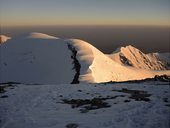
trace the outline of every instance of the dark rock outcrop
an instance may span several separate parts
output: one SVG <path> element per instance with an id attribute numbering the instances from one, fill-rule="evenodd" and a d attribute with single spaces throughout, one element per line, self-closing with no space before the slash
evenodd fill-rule
<path id="1" fill-rule="evenodd" d="M 70 44 L 68 44 L 68 49 L 71 50 L 72 53 L 71 58 L 72 60 L 73 58 L 73 62 L 74 66 L 73 68 L 76 72 L 72 81 L 71 84 L 78 84 L 79 82 L 79 78 L 81 65 L 80 64 L 76 57 L 77 53 L 76 49 Z"/>

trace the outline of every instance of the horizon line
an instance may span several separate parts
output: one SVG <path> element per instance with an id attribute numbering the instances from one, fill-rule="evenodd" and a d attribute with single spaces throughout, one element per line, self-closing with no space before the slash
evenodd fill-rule
<path id="1" fill-rule="evenodd" d="M 127 26 L 132 27 L 136 27 L 134 26 L 141 27 L 139 26 L 144 27 L 170 27 L 170 23 L 169 25 L 153 24 L 152 25 L 150 24 L 81 24 L 83 25 L 79 24 L 75 25 L 77 24 L 59 24 L 57 25 L 0 25 L 0 28 L 5 28 L 3 27 L 8 28 L 10 28 L 15 27 L 13 28 L 18 27 L 55 27 L 53 26 L 60 27 L 81 27 L 85 26 L 84 27 L 88 26 L 91 27 L 89 26 L 103 27 L 101 26 L 105 27 L 110 26 L 108 27 L 112 26 L 114 27 L 118 26 L 116 27 L 122 27 L 120 26 L 125 27 L 123 26 L 129 27 Z"/>

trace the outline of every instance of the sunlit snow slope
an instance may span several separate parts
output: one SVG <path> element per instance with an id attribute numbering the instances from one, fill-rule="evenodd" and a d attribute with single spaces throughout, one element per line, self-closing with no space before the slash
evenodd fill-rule
<path id="1" fill-rule="evenodd" d="M 159 70 L 164 70 L 169 69 L 169 67 L 166 62 L 159 57 L 160 56 L 154 53 L 155 54 L 146 54 L 142 52 L 138 49 L 130 45 L 129 46 L 123 47 L 122 47 L 118 49 L 114 52 L 113 53 L 113 54 L 108 55 L 111 59 L 119 63 L 120 64 L 121 64 L 134 67 L 142 69 L 146 69 Z"/>
<path id="2" fill-rule="evenodd" d="M 4 43 L 8 40 L 12 38 L 4 35 L 0 35 L 0 44 L 3 43 Z"/>
<path id="3" fill-rule="evenodd" d="M 158 60 L 162 60 L 160 61 L 165 62 L 163 63 L 167 65 L 166 66 L 169 70 L 170 68 L 170 52 L 168 53 L 152 53 L 146 54 L 150 56 L 154 56 L 158 58 L 160 59 Z"/>
<path id="4" fill-rule="evenodd" d="M 10 82 L 8 81 L 27 83 L 48 84 L 69 83 L 73 83 L 86 82 L 95 83 L 113 81 L 118 81 L 137 80 L 154 77 L 155 75 L 170 74 L 168 70 L 161 71 L 157 71 L 145 69 L 141 69 L 134 67 L 127 66 L 117 62 L 106 55 L 90 44 L 84 41 L 76 39 L 61 39 L 41 33 L 37 33 L 33 32 L 35 33 L 26 34 L 22 36 L 8 40 L 6 44 L 1 45 L 0 77 L 0 82 Z"/>
<path id="5" fill-rule="evenodd" d="M 85 74 L 84 76 L 84 71 L 81 77 L 83 81 L 84 80 L 85 80 L 99 83 L 99 82 L 114 81 L 121 81 L 134 80 L 138 80 L 147 78 L 151 78 L 155 76 L 156 75 L 166 74 L 170 74 L 170 71 L 157 71 L 142 69 L 140 69 L 132 67 L 128 67 L 120 64 L 113 60 L 109 57 L 90 44 L 81 40 L 73 39 L 67 41 L 71 42 L 76 49 L 78 49 L 79 60 L 82 61 L 87 61 L 88 67 L 88 74 Z"/>

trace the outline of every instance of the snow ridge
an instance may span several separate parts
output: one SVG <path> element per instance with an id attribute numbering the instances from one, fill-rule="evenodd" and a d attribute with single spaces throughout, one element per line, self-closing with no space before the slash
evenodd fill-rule
<path id="1" fill-rule="evenodd" d="M 24 38 L 37 39 L 59 39 L 57 37 L 48 35 L 43 33 L 36 32 L 32 32 L 24 35 L 26 37 Z"/>
<path id="2" fill-rule="evenodd" d="M 53 84 L 82 83 L 82 82 L 89 83 L 97 83 L 113 81 L 119 81 L 140 80 L 148 78 L 152 78 L 156 75 L 161 75 L 165 74 L 170 75 L 170 70 L 159 71 L 151 70 L 152 66 L 156 69 L 162 69 L 163 65 L 161 61 L 159 62 L 156 57 L 154 59 L 135 48 L 131 46 L 124 47 L 120 48 L 120 52 L 115 53 L 109 56 L 106 55 L 89 43 L 82 40 L 76 39 L 66 39 L 54 38 L 49 35 L 37 33 L 31 33 L 27 35 L 35 35 L 33 36 L 24 36 L 9 40 L 8 42 L 0 46 L 2 54 L 0 64 L 0 70 L 1 74 L 0 81 L 3 82 L 8 82 L 10 81 L 31 84 L 29 83 L 46 84 Z M 32 37 L 30 38 L 24 38 L 26 37 Z M 151 63 L 155 62 L 154 65 Z"/>

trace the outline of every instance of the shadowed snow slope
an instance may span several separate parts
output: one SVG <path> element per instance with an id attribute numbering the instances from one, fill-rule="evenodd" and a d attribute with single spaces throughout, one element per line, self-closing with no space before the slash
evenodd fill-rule
<path id="1" fill-rule="evenodd" d="M 169 70 L 163 71 L 158 71 L 139 69 L 119 64 L 104 54 L 96 48 L 90 44 L 84 41 L 76 39 L 71 39 L 63 40 L 65 39 L 46 38 L 42 38 L 46 35 L 45 37 L 51 37 L 45 34 L 40 34 L 41 36 L 29 36 L 30 38 L 25 38 L 24 36 L 6 41 L 9 42 L 0 46 L 1 47 L 0 76 L 0 82 L 9 82 L 9 81 L 26 83 L 49 84 L 67 83 L 71 83 L 75 76 L 75 74 L 78 75 L 80 82 L 88 82 L 95 83 L 113 81 L 120 81 L 137 80 L 154 77 L 155 75 L 170 74 Z M 81 66 L 77 67 L 75 63 L 75 58 Z M 71 44 L 72 50 L 68 49 Z M 77 72 L 79 69 L 76 68 L 80 68 L 80 71 L 81 72 Z M 31 38 L 33 37 L 38 37 L 36 38 Z"/>
<path id="2" fill-rule="evenodd" d="M 9 39 L 10 39 L 12 38 L 4 35 L 0 35 L 0 44 L 3 43 L 4 43 Z"/>
<path id="3" fill-rule="evenodd" d="M 73 65 L 72 67 L 71 51 L 68 50 L 67 45 L 63 40 L 57 39 L 27 39 L 21 38 L 23 39 L 16 39 L 11 40 L 7 43 L 3 44 L 1 47 L 1 58 L 0 67 L 1 67 L 0 71 L 1 75 L 0 80 L 2 82 L 6 82 L 13 81 L 27 83 L 48 83 L 52 84 L 61 83 L 70 83 L 72 80 L 74 75 L 74 71 L 72 69 Z"/>
<path id="4" fill-rule="evenodd" d="M 112 54 L 108 55 L 111 59 L 119 63 L 120 64 L 126 65 L 142 69 L 146 69 L 159 70 L 164 70 L 169 69 L 169 68 L 166 62 L 162 60 L 161 60 L 159 56 L 155 54 L 145 54 L 141 52 L 141 51 L 134 47 L 130 45 L 128 45 L 130 46 L 122 47 L 118 49 Z"/>

